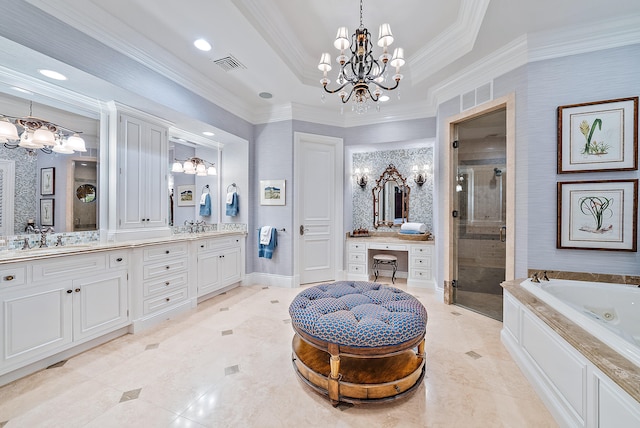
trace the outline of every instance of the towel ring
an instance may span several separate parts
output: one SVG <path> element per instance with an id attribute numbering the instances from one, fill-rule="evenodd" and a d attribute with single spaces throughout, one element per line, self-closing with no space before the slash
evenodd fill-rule
<path id="1" fill-rule="evenodd" d="M 207 193 L 210 193 L 210 189 L 209 191 L 210 186 L 208 184 L 206 185 L 202 188 L 202 192 L 203 194 L 206 189 Z"/>
<path id="2" fill-rule="evenodd" d="M 236 189 L 236 193 L 237 191 L 237 187 L 236 183 L 233 183 L 227 187 L 226 192 L 229 193 L 230 189 L 231 187 L 232 189 L 232 187 Z"/>

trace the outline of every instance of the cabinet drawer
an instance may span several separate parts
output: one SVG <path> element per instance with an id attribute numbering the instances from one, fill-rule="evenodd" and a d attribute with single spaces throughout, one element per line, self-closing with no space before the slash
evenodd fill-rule
<path id="1" fill-rule="evenodd" d="M 430 280 L 433 278 L 431 269 L 411 269 L 411 277 L 412 279 L 421 280 Z"/>
<path id="2" fill-rule="evenodd" d="M 143 268 L 143 280 L 152 279 L 161 276 L 172 274 L 175 272 L 182 271 L 187 269 L 187 259 L 181 259 L 169 261 L 165 263 L 150 265 L 145 265 Z"/>
<path id="3" fill-rule="evenodd" d="M 127 254 L 123 253 L 112 253 L 114 254 L 109 254 L 109 267 L 113 269 L 122 268 L 124 268 L 128 266 L 128 259 Z"/>
<path id="4" fill-rule="evenodd" d="M 366 249 L 366 244 L 362 243 L 349 243 L 348 246 L 348 251 L 351 252 L 364 252 Z"/>
<path id="5" fill-rule="evenodd" d="M 365 253 L 349 253 L 349 262 L 362 263 L 364 263 L 366 259 Z"/>
<path id="6" fill-rule="evenodd" d="M 423 246 L 412 246 L 410 251 L 412 255 L 429 255 L 433 254 L 433 246 L 429 245 L 429 246 L 425 245 Z"/>
<path id="7" fill-rule="evenodd" d="M 369 245 L 369 249 L 389 250 L 394 251 L 406 251 L 408 250 L 406 245 L 388 244 L 381 243 L 377 243 L 375 244 L 371 244 Z"/>
<path id="8" fill-rule="evenodd" d="M 366 269 L 365 265 L 361 264 L 349 264 L 348 267 L 348 271 L 349 273 L 360 274 L 366 274 Z"/>
<path id="9" fill-rule="evenodd" d="M 148 248 L 144 250 L 143 255 L 143 259 L 145 262 L 150 261 L 154 261 L 166 259 L 173 259 L 176 257 L 186 256 L 188 251 L 186 243 L 179 243 L 171 245 L 166 245 L 155 247 Z"/>
<path id="10" fill-rule="evenodd" d="M 148 281 L 143 284 L 143 293 L 144 297 L 155 295 L 162 292 L 166 292 L 180 287 L 186 286 L 188 282 L 188 272 L 186 271 L 181 274 L 171 276 L 154 281 Z"/>
<path id="11" fill-rule="evenodd" d="M 24 285 L 26 281 L 26 266 L 21 266 L 19 267 L 11 267 L 0 269 L 0 287 Z"/>
<path id="12" fill-rule="evenodd" d="M 431 258 L 429 257 L 411 257 L 411 267 L 420 269 L 427 268 L 431 269 Z"/>
<path id="13" fill-rule="evenodd" d="M 187 299 L 188 295 L 187 287 L 181 288 L 154 298 L 146 299 L 144 303 L 143 313 L 146 315 L 174 306 L 174 305 Z"/>
<path id="14" fill-rule="evenodd" d="M 240 237 L 236 236 L 231 236 L 229 237 L 225 237 L 210 239 L 205 240 L 198 242 L 198 252 L 209 251 L 215 251 L 221 249 L 236 247 L 240 245 Z"/>
<path id="15" fill-rule="evenodd" d="M 63 277 L 67 279 L 71 277 L 81 277 L 87 274 L 93 274 L 99 271 L 105 271 L 107 263 L 106 260 L 107 256 L 104 254 L 81 257 L 83 256 L 74 256 L 40 262 L 33 264 L 33 282 L 44 281 L 59 277 Z"/>

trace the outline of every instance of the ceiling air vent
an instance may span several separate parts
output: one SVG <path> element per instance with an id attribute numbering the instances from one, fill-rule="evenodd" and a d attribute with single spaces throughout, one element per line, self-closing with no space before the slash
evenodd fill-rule
<path id="1" fill-rule="evenodd" d="M 229 55 L 229 56 L 213 60 L 214 63 L 219 66 L 225 71 L 229 71 L 239 69 L 246 69 L 246 66 L 244 65 L 237 59 L 233 55 Z"/>

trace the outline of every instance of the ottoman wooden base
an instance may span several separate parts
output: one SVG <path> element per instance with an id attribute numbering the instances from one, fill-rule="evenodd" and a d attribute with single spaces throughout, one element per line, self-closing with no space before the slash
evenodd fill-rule
<path id="1" fill-rule="evenodd" d="M 363 358 L 355 356 L 340 356 L 340 376 L 337 383 L 331 381 L 330 377 L 331 369 L 330 365 L 331 355 L 307 343 L 295 334 L 292 345 L 293 352 L 292 359 L 296 372 L 303 381 L 317 392 L 329 397 L 329 389 L 337 387 L 340 402 L 356 403 L 375 402 L 393 400 L 401 397 L 413 391 L 422 382 L 425 372 L 425 360 L 411 349 L 389 356 L 380 356 Z M 332 400 L 333 405 L 338 405 L 337 401 Z"/>

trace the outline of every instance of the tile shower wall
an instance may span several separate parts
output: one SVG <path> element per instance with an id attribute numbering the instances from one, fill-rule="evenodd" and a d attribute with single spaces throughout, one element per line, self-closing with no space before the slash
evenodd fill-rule
<path id="1" fill-rule="evenodd" d="M 356 153 L 352 154 L 353 170 L 369 168 L 369 179 L 366 187 L 362 189 L 352 179 L 353 207 L 353 227 L 373 230 L 373 199 L 372 190 L 376 185 L 376 181 L 389 165 L 393 164 L 405 179 L 410 188 L 409 209 L 409 221 L 425 223 L 428 229 L 433 232 L 433 191 L 434 187 L 433 172 L 433 147 L 421 148 L 401 149 L 385 151 L 377 151 Z M 420 169 L 425 164 L 430 166 L 426 183 L 422 186 L 418 186 L 413 179 L 412 166 L 417 165 Z M 398 230 L 380 226 L 376 231 L 387 231 Z"/>

